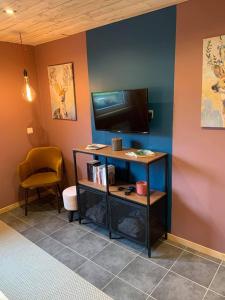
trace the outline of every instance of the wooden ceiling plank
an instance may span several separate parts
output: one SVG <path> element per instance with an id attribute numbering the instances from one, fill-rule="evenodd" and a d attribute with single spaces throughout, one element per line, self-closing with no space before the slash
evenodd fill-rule
<path id="1" fill-rule="evenodd" d="M 14 16 L 10 17 L 3 13 L 0 16 L 0 41 L 14 42 L 18 40 L 18 32 L 22 32 L 24 43 L 28 43 L 34 45 L 61 38 L 66 34 L 73 34 L 94 28 L 142 14 L 158 9 L 186 1 L 188 0 L 82 0 L 3 0 L 0 4 L 0 10 L 9 7 L 18 11 Z"/>

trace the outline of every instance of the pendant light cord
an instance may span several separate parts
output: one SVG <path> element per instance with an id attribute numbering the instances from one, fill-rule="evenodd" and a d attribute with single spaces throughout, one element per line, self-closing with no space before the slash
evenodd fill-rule
<path id="1" fill-rule="evenodd" d="M 22 35 L 20 31 L 19 33 L 20 43 L 22 51 L 23 60 L 24 62 L 24 66 L 25 68 L 25 50 L 23 46 L 23 44 Z M 23 75 L 26 76 L 27 76 L 27 70 L 24 68 Z"/>

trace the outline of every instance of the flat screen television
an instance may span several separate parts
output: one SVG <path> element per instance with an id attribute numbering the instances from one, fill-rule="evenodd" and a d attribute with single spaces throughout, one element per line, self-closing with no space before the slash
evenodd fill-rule
<path id="1" fill-rule="evenodd" d="M 118 132 L 135 133 L 149 133 L 148 101 L 148 90 L 146 87 L 145 89 L 123 90 L 112 91 L 104 92 L 92 92 L 92 101 L 94 116 L 95 126 L 96 130 L 102 130 Z"/>

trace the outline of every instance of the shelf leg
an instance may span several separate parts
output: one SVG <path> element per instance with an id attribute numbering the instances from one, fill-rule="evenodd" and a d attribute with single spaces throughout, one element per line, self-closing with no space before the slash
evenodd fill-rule
<path id="1" fill-rule="evenodd" d="M 150 222 L 151 218 L 150 209 L 150 186 L 149 165 L 147 165 L 146 168 L 146 173 L 147 189 L 147 225 L 147 243 L 148 253 L 148 257 L 151 257 L 151 231 Z"/>
<path id="2" fill-rule="evenodd" d="M 112 234 L 110 230 L 109 233 L 109 239 L 112 239 Z"/>
<path id="3" fill-rule="evenodd" d="M 165 236 L 164 236 L 167 241 L 168 224 L 168 183 L 169 179 L 168 174 L 168 156 L 166 156 L 165 159 L 165 190 L 166 194 L 165 201 Z"/>

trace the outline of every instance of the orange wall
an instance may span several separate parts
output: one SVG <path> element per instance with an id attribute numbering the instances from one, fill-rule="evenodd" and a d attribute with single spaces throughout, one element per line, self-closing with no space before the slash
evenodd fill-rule
<path id="1" fill-rule="evenodd" d="M 35 145 L 39 144 L 39 134 L 42 132 L 38 122 L 38 97 L 33 104 L 27 102 L 22 98 L 23 70 L 25 65 L 27 69 L 33 86 L 37 91 L 35 66 L 34 57 L 34 48 L 29 46 L 24 46 L 23 51 L 20 45 L 10 43 L 0 42 L 0 88 L 1 92 L 0 97 L 1 106 L 0 113 L 0 130 L 1 136 L 0 159 L 0 189 L 1 193 L 0 202 L 0 208 L 4 207 L 18 201 L 18 180 L 16 172 L 16 166 L 25 156 L 28 149 Z M 26 134 L 26 128 L 30 126 L 34 127 L 35 133 L 34 135 L 30 137 Z"/>
<path id="2" fill-rule="evenodd" d="M 0 157 L 1 163 L 0 173 L 2 198 L 0 200 L 0 208 L 10 204 L 18 200 L 17 195 L 18 184 L 15 167 L 32 146 L 44 144 L 58 145 L 63 152 L 69 184 L 74 182 L 72 154 L 72 148 L 80 144 L 86 144 L 91 142 L 91 126 L 87 59 L 86 50 L 86 33 L 81 33 L 56 41 L 40 45 L 34 48 L 27 47 L 26 61 L 34 87 L 39 90 L 39 98 L 31 105 L 22 99 L 20 92 L 23 81 L 21 74 L 24 64 L 22 53 L 19 45 L 0 42 L 0 61 L 1 107 L 0 113 L 1 143 Z M 173 133 L 173 198 L 172 233 L 179 236 L 225 253 L 225 220 L 224 216 L 225 206 L 225 170 L 224 166 L 225 130 L 206 129 L 200 128 L 200 114 L 202 67 L 202 42 L 203 38 L 224 34 L 225 21 L 224 16 L 225 4 L 224 0 L 217 0 L 217 6 L 211 0 L 191 0 L 177 6 L 177 30 L 175 76 L 174 116 Z M 67 62 L 74 62 L 75 78 L 76 100 L 78 121 L 72 121 L 52 120 L 51 113 L 47 66 Z M 34 128 L 34 135 L 29 138 L 26 133 L 26 128 L 32 124 Z M 35 62 L 38 79 L 38 89 L 36 85 Z M 80 169 L 85 166 L 83 159 Z"/>
<path id="3" fill-rule="evenodd" d="M 88 74 L 86 43 L 86 33 L 81 33 L 63 39 L 40 45 L 35 48 L 35 52 L 38 78 L 41 107 L 41 122 L 48 135 L 48 143 L 52 145 L 58 145 L 62 150 L 66 168 L 66 172 L 69 180 L 69 184 L 74 184 L 74 176 L 72 154 L 72 148 L 78 145 L 91 143 L 91 125 L 89 93 Z M 76 104 L 77 110 L 77 121 L 57 120 L 53 120 L 51 114 L 50 95 L 47 69 L 48 65 L 61 64 L 59 63 L 73 62 L 74 66 L 75 78 Z M 84 159 L 80 165 L 80 172 L 84 164 Z"/>
<path id="4" fill-rule="evenodd" d="M 211 37 L 224 34 L 225 22 L 224 14 L 225 8 L 225 0 L 219 0 L 215 1 L 207 0 L 191 0 L 186 3 L 178 5 L 177 10 L 177 29 L 176 52 L 175 77 L 174 119 L 173 130 L 173 201 L 172 232 L 177 235 L 219 251 L 225 252 L 225 174 L 224 152 L 225 150 L 225 131 L 216 129 L 204 129 L 200 127 L 201 84 L 202 76 L 202 48 L 203 38 Z"/>

